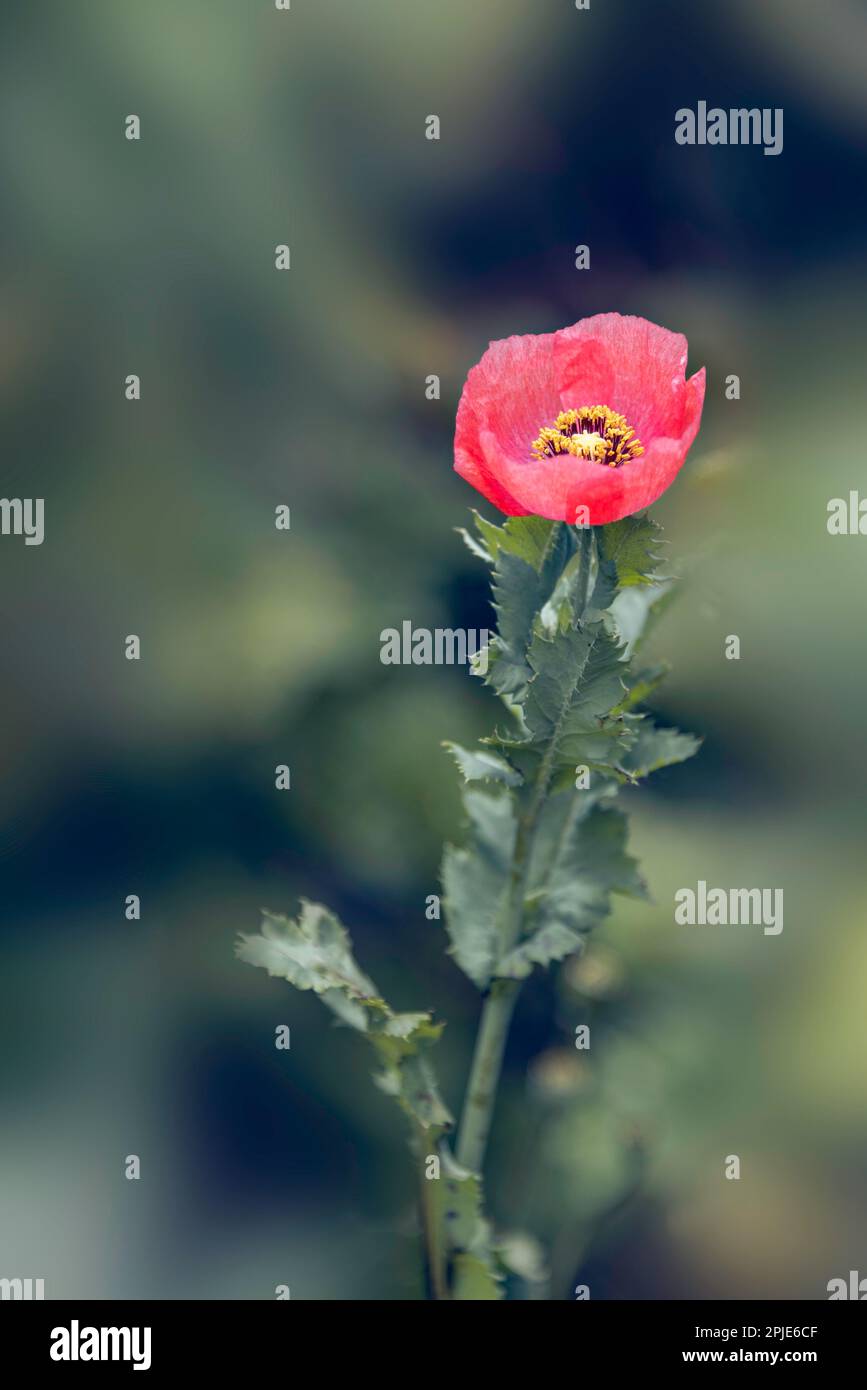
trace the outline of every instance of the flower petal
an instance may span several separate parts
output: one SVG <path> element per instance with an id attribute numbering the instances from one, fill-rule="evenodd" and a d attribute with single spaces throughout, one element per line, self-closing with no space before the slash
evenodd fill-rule
<path id="1" fill-rule="evenodd" d="M 600 314 L 553 334 L 516 336 L 491 344 L 478 365 L 468 375 L 457 413 L 454 468 L 473 486 L 507 515 L 534 514 L 554 519 L 605 524 L 646 508 L 670 485 L 679 470 L 699 428 L 705 388 L 704 368 L 686 382 L 687 339 L 637 317 Z M 531 453 L 533 439 L 563 408 L 603 404 L 625 415 L 641 442 L 645 453 L 615 469 L 568 453 L 537 459 Z"/>
<path id="2" fill-rule="evenodd" d="M 684 381 L 688 350 L 686 338 L 639 317 L 608 313 L 594 316 L 556 334 L 555 353 L 563 407 L 604 404 L 625 415 L 644 445 L 655 435 L 678 437 L 682 428 Z M 585 382 L 585 360 L 598 364 L 603 355 L 611 365 L 607 382 L 599 382 L 600 390 L 607 388 L 609 396 L 591 400 L 580 398 Z"/>
<path id="3" fill-rule="evenodd" d="M 461 401 L 466 399 L 474 412 L 480 428 L 493 431 L 505 447 L 517 453 L 529 450 L 541 427 L 557 414 L 561 406 L 554 350 L 556 334 L 517 336 L 491 343 L 479 363 L 469 372 Z"/>
<path id="4" fill-rule="evenodd" d="M 487 465 L 481 445 L 479 424 L 471 397 L 465 391 L 458 408 L 455 441 L 455 470 L 472 486 L 506 515 L 526 515 L 526 510 L 508 492 L 498 477 L 498 473 Z"/>

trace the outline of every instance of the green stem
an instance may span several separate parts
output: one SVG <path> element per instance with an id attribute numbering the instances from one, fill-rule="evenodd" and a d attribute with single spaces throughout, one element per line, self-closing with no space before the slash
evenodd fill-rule
<path id="1" fill-rule="evenodd" d="M 520 987 L 518 980 L 500 979 L 494 981 L 484 1000 L 458 1135 L 456 1155 L 459 1163 L 475 1172 L 482 1172 L 508 1033 Z M 557 735 L 556 730 L 543 757 L 527 808 L 519 823 L 513 855 L 509 889 L 500 930 L 500 951 L 503 956 L 517 943 L 521 936 L 526 885 L 532 848 L 541 813 L 548 795 L 556 757 Z M 580 532 L 581 563 L 576 601 L 577 613 L 582 613 L 587 603 L 594 533 L 591 527 Z M 559 528 L 556 524 L 552 529 L 549 544 L 553 543 Z"/>
<path id="2" fill-rule="evenodd" d="M 493 982 L 484 1000 L 467 1090 L 458 1133 L 457 1160 L 464 1166 L 476 1172 L 482 1171 L 507 1037 L 520 986 L 518 980 L 498 979 Z M 500 935 L 500 955 L 505 955 L 519 940 L 523 923 L 523 909 L 530 856 L 538 822 L 546 798 L 552 770 L 552 748 L 548 748 L 541 764 L 528 808 L 519 823 L 513 855 L 510 883 Z"/>
<path id="3" fill-rule="evenodd" d="M 519 981 L 496 981 L 484 1001 L 460 1125 L 456 1156 L 459 1163 L 476 1172 L 482 1171 L 507 1036 L 519 988 Z"/>
<path id="4" fill-rule="evenodd" d="M 580 531 L 581 567 L 576 607 L 578 613 L 582 614 L 586 606 L 589 594 L 589 583 L 594 544 L 596 537 L 595 528 L 587 526 Z"/>
<path id="5" fill-rule="evenodd" d="M 427 1160 L 423 1132 L 419 1131 L 417 1147 L 419 1164 L 421 1230 L 424 1260 L 426 1299 L 439 1301 L 448 1299 L 446 1283 L 446 1251 L 441 1223 L 433 1201 L 435 1181 L 427 1178 L 425 1170 Z"/>

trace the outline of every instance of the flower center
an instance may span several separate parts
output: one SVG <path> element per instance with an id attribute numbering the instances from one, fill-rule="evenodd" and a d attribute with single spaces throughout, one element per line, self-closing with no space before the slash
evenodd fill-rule
<path id="1" fill-rule="evenodd" d="M 558 415 L 552 425 L 542 428 L 532 447 L 532 455 L 538 459 L 565 453 L 612 467 L 617 467 L 643 454 L 644 449 L 624 416 L 615 412 L 605 405 L 595 405 L 566 410 Z"/>

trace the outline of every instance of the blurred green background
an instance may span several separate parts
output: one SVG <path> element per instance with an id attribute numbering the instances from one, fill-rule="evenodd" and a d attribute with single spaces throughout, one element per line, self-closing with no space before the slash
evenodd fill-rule
<path id="1" fill-rule="evenodd" d="M 46 543 L 3 537 L 0 864 L 2 879 L 0 1276 L 45 1277 L 48 1297 L 272 1298 L 279 1283 L 303 1300 L 418 1298 L 411 1173 L 400 1118 L 370 1082 L 367 1051 L 312 1000 L 233 961 L 234 934 L 256 929 L 260 906 L 293 912 L 300 893 L 332 904 L 352 929 L 359 960 L 397 1008 L 433 1008 L 448 1021 L 440 1060 L 447 1099 L 457 1107 L 479 1003 L 423 909 L 437 882 L 441 841 L 461 833 L 456 774 L 439 741 L 472 741 L 495 721 L 494 699 L 461 669 L 381 666 L 381 628 L 488 625 L 486 578 L 454 532 L 477 499 L 451 471 L 451 434 L 462 380 L 492 337 L 550 330 L 603 309 L 642 314 L 689 336 L 691 369 L 709 368 L 704 426 L 681 478 L 656 509 L 685 581 L 654 642 L 674 667 L 659 713 L 706 738 L 700 757 L 625 797 L 655 906 L 622 902 L 586 957 L 523 991 L 494 1132 L 489 1200 L 499 1230 L 535 1232 L 549 1258 L 552 1299 L 588 1282 L 593 1298 L 826 1297 L 827 1280 L 867 1266 L 867 889 L 864 870 L 865 540 L 827 535 L 826 502 L 865 485 L 865 88 L 857 64 L 867 42 L 864 8 L 846 0 L 601 2 L 580 13 L 569 0 L 298 0 L 283 14 L 269 0 L 5 0 L 0 17 L 0 384 L 4 495 L 46 498 Z M 785 889 L 785 931 L 675 927 L 672 895 L 696 882 Z M 673 112 L 698 102 L 785 108 L 785 151 L 676 146 Z M 594 1027 L 589 1055 L 571 1046 L 579 1022 Z M 274 790 L 276 764 L 291 765 L 292 792 Z M 274 246 L 289 243 L 292 271 L 274 270 Z M 573 269 L 575 244 L 590 244 L 591 271 Z M 141 895 L 142 921 L 124 920 L 126 894 Z M 124 399 L 126 374 L 142 376 L 142 401 Z M 126 634 L 141 636 L 142 661 L 124 660 Z M 141 142 L 123 138 L 127 114 L 141 116 Z M 274 529 L 277 505 L 291 506 L 291 533 Z M 741 1156 L 741 1182 L 722 1178 L 730 1153 Z M 426 115 L 441 116 L 441 141 L 424 139 Z M 129 1153 L 142 1157 L 141 1181 L 123 1177 Z M 280 1023 L 291 1025 L 291 1052 L 272 1045 Z M 727 635 L 741 636 L 741 661 L 724 659 Z M 725 400 L 727 374 L 741 376 L 741 400 Z M 424 397 L 430 373 L 442 377 L 441 401 Z"/>

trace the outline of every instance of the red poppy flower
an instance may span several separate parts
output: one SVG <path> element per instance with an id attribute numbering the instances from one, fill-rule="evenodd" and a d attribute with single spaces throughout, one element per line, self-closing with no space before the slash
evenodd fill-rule
<path id="1" fill-rule="evenodd" d="M 593 316 L 552 334 L 516 336 L 493 343 L 467 377 L 458 410 L 455 443 L 455 470 L 504 513 L 601 524 L 617 520 L 649 506 L 669 487 L 681 467 L 699 428 L 705 388 L 705 368 L 686 380 L 687 340 L 639 317 L 610 313 Z"/>

